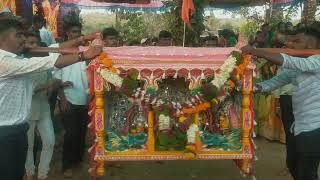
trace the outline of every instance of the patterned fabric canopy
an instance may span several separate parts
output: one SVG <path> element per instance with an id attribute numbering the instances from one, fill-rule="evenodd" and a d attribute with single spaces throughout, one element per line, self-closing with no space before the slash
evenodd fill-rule
<path id="1" fill-rule="evenodd" d="M 80 8 L 85 8 L 102 9 L 115 10 L 119 9 L 127 11 L 164 11 L 168 8 L 159 0 L 151 0 L 150 3 L 145 3 L 150 1 L 140 1 L 142 0 L 136 1 L 140 4 L 124 3 L 115 3 L 99 1 L 91 0 L 62 0 L 61 2 L 62 6 L 77 6 Z"/>
<path id="2" fill-rule="evenodd" d="M 61 0 L 61 5 L 66 7 L 71 6 L 76 6 L 80 8 L 85 8 L 114 10 L 135 11 L 142 11 L 147 12 L 145 11 L 160 12 L 169 11 L 172 7 L 174 5 L 173 0 L 165 0 L 165 3 L 162 2 L 162 0 L 139 0 L 133 1 L 137 3 L 113 3 L 112 0 Z M 262 5 L 266 3 L 266 0 L 248 0 L 244 1 L 242 0 L 204 0 L 203 3 L 205 3 L 207 9 L 217 8 L 224 9 L 236 9 L 241 7 L 239 6 L 251 6 Z M 304 1 L 305 0 L 273 0 L 273 6 L 285 6 Z"/>

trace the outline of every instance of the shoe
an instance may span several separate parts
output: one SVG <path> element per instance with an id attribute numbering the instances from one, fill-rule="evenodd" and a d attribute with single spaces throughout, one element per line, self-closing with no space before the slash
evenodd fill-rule
<path id="1" fill-rule="evenodd" d="M 72 178 L 73 174 L 72 169 L 68 169 L 63 172 L 64 178 Z"/>

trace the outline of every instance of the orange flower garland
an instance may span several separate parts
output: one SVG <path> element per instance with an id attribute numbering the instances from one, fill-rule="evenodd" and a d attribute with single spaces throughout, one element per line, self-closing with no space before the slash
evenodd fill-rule
<path id="1" fill-rule="evenodd" d="M 112 72 L 115 73 L 117 73 L 118 70 L 114 67 L 113 66 L 112 60 L 109 58 L 107 53 L 106 52 L 102 52 L 99 56 L 98 59 L 99 57 L 100 64 L 104 65 L 104 66 Z"/>
<path id="2" fill-rule="evenodd" d="M 238 76 L 238 77 L 243 74 L 246 68 L 250 61 L 249 58 L 251 56 L 247 55 L 244 55 L 243 58 L 243 63 L 239 65 L 236 69 L 236 76 Z"/>
<path id="3" fill-rule="evenodd" d="M 192 108 L 183 108 L 182 111 L 184 114 L 192 114 L 203 111 L 209 108 L 210 108 L 210 103 L 206 102 L 199 104 Z"/>

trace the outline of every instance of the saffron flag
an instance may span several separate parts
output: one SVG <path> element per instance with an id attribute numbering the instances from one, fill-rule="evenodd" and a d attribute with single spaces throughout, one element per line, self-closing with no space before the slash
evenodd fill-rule
<path id="1" fill-rule="evenodd" d="M 183 0 L 182 3 L 182 8 L 181 15 L 182 19 L 186 24 L 190 25 L 190 12 L 191 14 L 195 12 L 195 8 L 194 5 L 193 0 Z"/>

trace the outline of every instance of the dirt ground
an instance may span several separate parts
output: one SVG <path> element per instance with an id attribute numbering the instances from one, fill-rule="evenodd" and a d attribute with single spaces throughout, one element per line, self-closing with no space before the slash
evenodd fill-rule
<path id="1" fill-rule="evenodd" d="M 106 173 L 104 177 L 99 178 L 99 180 L 179 180 L 230 180 L 253 179 L 251 178 L 243 178 L 232 161 L 228 160 L 214 160 L 212 161 L 166 161 L 162 163 L 150 162 L 121 162 L 119 167 L 114 167 L 106 165 Z M 285 146 L 277 142 L 272 142 L 268 141 L 263 138 L 256 138 L 255 141 L 258 147 L 256 151 L 259 160 L 254 163 L 255 176 L 257 180 L 291 180 L 290 175 L 280 175 L 280 172 L 285 168 Z M 50 176 L 50 180 L 62 180 L 64 179 L 61 172 L 61 150 L 58 149 L 54 154 Z M 86 163 L 74 170 L 74 175 L 73 180 L 86 180 L 90 179 L 88 173 L 88 164 Z"/>

